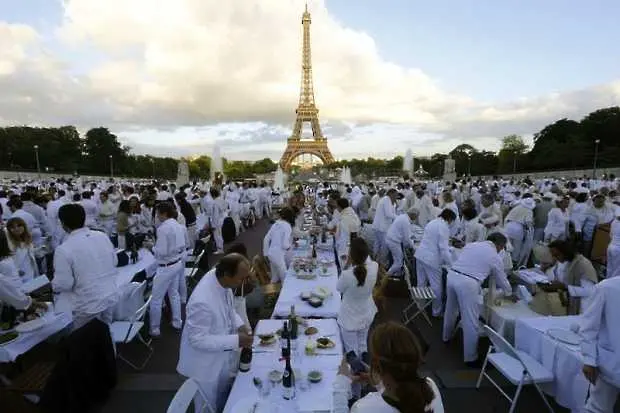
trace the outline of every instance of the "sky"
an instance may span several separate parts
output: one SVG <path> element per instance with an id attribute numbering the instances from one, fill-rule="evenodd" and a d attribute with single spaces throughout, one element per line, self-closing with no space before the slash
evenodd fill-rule
<path id="1" fill-rule="evenodd" d="M 508 1 L 486 0 L 311 0 L 307 3 L 312 16 L 312 46 L 315 94 L 323 131 L 335 159 L 390 157 L 412 150 L 415 156 L 427 156 L 466 143 L 485 150 L 499 150 L 502 135 L 520 134 L 530 143 L 532 135 L 551 122 L 566 117 L 578 120 L 594 109 L 620 104 L 620 24 L 620 3 L 616 0 L 530 0 Z M 294 122 L 301 72 L 301 17 L 305 0 L 0 0 L 0 126 L 25 124 L 44 126 L 75 125 L 81 130 L 105 125 L 137 154 L 174 156 L 211 155 L 215 144 L 228 159 L 253 160 L 269 157 L 279 160 Z"/>

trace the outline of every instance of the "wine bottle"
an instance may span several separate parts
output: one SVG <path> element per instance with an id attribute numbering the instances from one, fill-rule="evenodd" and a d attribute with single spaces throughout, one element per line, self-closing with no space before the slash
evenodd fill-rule
<path id="1" fill-rule="evenodd" d="M 327 242 L 327 236 L 325 228 L 324 227 L 322 231 L 321 240 L 322 244 L 326 244 Z"/>
<path id="2" fill-rule="evenodd" d="M 242 372 L 247 372 L 251 369 L 251 365 L 253 353 L 252 352 L 252 348 L 243 348 L 241 352 L 240 358 L 239 369 Z"/>
<path id="3" fill-rule="evenodd" d="M 316 261 L 317 257 L 316 244 L 313 244 L 312 251 L 312 259 L 315 259 Z"/>
<path id="4" fill-rule="evenodd" d="M 280 341 L 282 356 L 284 358 L 288 358 L 290 355 L 290 346 L 289 341 L 290 339 L 288 327 L 288 323 L 285 321 L 284 323 L 282 332 L 280 337 Z"/>
<path id="5" fill-rule="evenodd" d="M 289 321 L 290 325 L 290 329 L 289 333 L 291 341 L 292 340 L 297 340 L 298 336 L 298 325 L 297 318 L 295 312 L 295 306 L 291 305 L 290 319 Z"/>
<path id="6" fill-rule="evenodd" d="M 294 382 L 294 378 L 293 371 L 291 365 L 290 358 L 287 357 L 285 361 L 286 361 L 285 368 L 283 374 L 282 382 L 283 388 L 283 398 L 287 400 L 293 399 L 295 395 Z"/>

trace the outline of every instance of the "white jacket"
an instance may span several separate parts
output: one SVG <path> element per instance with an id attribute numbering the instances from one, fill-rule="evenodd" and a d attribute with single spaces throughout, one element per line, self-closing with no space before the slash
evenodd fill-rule
<path id="1" fill-rule="evenodd" d="M 353 272 L 353 267 L 342 272 L 337 284 L 337 289 L 342 295 L 341 305 L 337 320 L 342 329 L 349 331 L 357 331 L 362 330 L 370 326 L 377 312 L 377 308 L 372 295 L 374 287 L 376 283 L 378 271 L 378 264 L 372 260 L 368 259 L 366 263 L 367 275 L 364 284 L 358 287 L 358 282 Z"/>

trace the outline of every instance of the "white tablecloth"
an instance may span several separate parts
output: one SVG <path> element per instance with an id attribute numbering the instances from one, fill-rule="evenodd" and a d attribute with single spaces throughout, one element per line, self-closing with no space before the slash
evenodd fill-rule
<path id="1" fill-rule="evenodd" d="M 574 412 L 578 412 L 584 405 L 588 388 L 588 383 L 582 373 L 583 364 L 579 346 L 571 346 L 560 342 L 554 339 L 546 333 L 550 328 L 569 329 L 575 323 L 579 323 L 579 316 L 565 316 L 561 317 L 548 317 L 526 318 L 517 320 L 515 326 L 515 347 L 519 350 L 524 351 L 542 364 L 554 374 L 556 380 L 551 384 L 542 386 L 545 392 L 555 397 L 558 404 L 569 409 Z"/>
<path id="2" fill-rule="evenodd" d="M 340 309 L 341 299 L 339 294 L 336 289 L 338 279 L 336 266 L 333 264 L 328 267 L 327 276 L 322 275 L 318 275 L 315 279 L 309 280 L 300 279 L 296 277 L 291 269 L 288 270 L 279 296 L 275 306 L 272 318 L 287 317 L 290 313 L 290 309 L 291 305 L 295 305 L 295 309 L 297 314 L 303 317 L 336 318 Z M 323 287 L 332 293 L 323 303 L 321 307 L 315 308 L 300 298 L 301 293 L 314 291 L 319 287 Z M 325 258 L 333 261 L 334 257 L 333 252 L 322 252 L 317 253 L 319 260 Z M 304 250 L 299 250 L 294 252 L 294 256 L 305 256 L 309 255 L 308 251 Z"/>
<path id="3" fill-rule="evenodd" d="M 156 261 L 152 253 L 145 249 L 139 250 L 139 260 L 134 264 L 130 264 L 126 266 L 118 268 L 116 283 L 117 287 L 121 288 L 125 285 L 129 284 L 136 274 L 144 270 L 146 271 L 148 277 L 152 277 L 154 275 L 156 268 Z"/>
<path id="4" fill-rule="evenodd" d="M 19 337 L 14 341 L 4 345 L 0 345 L 0 363 L 14 362 L 19 356 L 25 353 L 35 346 L 66 327 L 72 322 L 71 314 L 65 313 L 54 314 L 53 312 L 48 312 L 43 318 L 48 319 L 46 325 L 36 330 L 28 332 L 20 333 Z"/>
<path id="5" fill-rule="evenodd" d="M 531 310 L 525 301 L 521 300 L 516 303 L 507 300 L 503 300 L 501 306 L 495 306 L 483 307 L 481 311 L 481 316 L 491 327 L 508 341 L 514 344 L 515 330 L 515 324 L 516 320 L 526 318 L 541 318 L 543 316 Z"/>
<path id="6" fill-rule="evenodd" d="M 313 341 L 320 337 L 328 337 L 337 345 L 331 349 L 317 349 L 316 351 L 318 356 L 343 356 L 344 350 L 340 334 L 340 329 L 335 319 L 307 319 L 307 326 L 299 326 L 298 343 L 298 348 L 303 349 L 308 341 Z M 260 320 L 255 329 L 255 347 L 257 352 L 280 352 L 280 348 L 279 344 L 275 343 L 269 346 L 259 346 L 260 339 L 258 335 L 274 333 L 283 327 L 283 320 L 277 320 L 271 319 L 269 320 Z M 306 336 L 303 331 L 310 326 L 314 327 L 318 329 L 318 333 L 311 336 Z"/>
<path id="7" fill-rule="evenodd" d="M 341 359 L 341 355 L 323 355 L 307 356 L 304 352 L 304 337 L 301 338 L 297 349 L 292 358 L 292 369 L 297 372 L 296 383 L 296 397 L 292 400 L 283 400 L 282 395 L 282 388 L 280 383 L 273 385 L 269 384 L 268 375 L 271 370 L 283 371 L 284 367 L 284 362 L 279 361 L 280 353 L 278 344 L 274 345 L 279 351 L 264 351 L 257 349 L 254 353 L 251 370 L 246 373 L 238 373 L 229 396 L 224 413 L 247 413 L 239 409 L 241 404 L 245 405 L 249 402 L 249 413 L 253 403 L 259 400 L 259 393 L 253 383 L 254 376 L 260 378 L 264 385 L 271 387 L 270 394 L 265 398 L 268 403 L 274 404 L 267 410 L 271 413 L 318 412 L 329 412 L 332 408 L 333 392 L 332 388 Z M 338 327 L 335 320 L 310 320 L 310 325 L 316 326 L 320 333 L 331 331 L 339 332 Z M 261 320 L 256 327 L 257 333 L 266 332 L 273 332 L 282 326 L 281 321 L 275 320 Z M 305 378 L 308 372 L 314 370 L 321 371 L 323 378 L 320 383 L 308 383 Z M 337 344 L 337 348 L 343 349 L 340 337 L 329 337 Z"/>

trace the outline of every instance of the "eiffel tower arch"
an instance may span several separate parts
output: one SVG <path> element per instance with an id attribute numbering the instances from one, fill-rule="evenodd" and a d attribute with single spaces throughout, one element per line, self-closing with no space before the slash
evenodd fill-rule
<path id="1" fill-rule="evenodd" d="M 296 111 L 296 119 L 293 128 L 292 134 L 287 140 L 287 145 L 281 159 L 279 164 L 284 171 L 289 171 L 292 163 L 294 159 L 301 155 L 307 154 L 317 156 L 326 166 L 335 161 L 327 144 L 327 140 L 323 135 L 321 129 L 318 115 L 319 111 L 316 106 L 314 92 L 312 70 L 310 32 L 311 16 L 306 5 L 302 18 L 303 35 L 302 56 L 302 71 L 299 102 Z M 312 139 L 302 139 L 302 132 L 304 124 L 309 124 L 312 131 Z"/>

